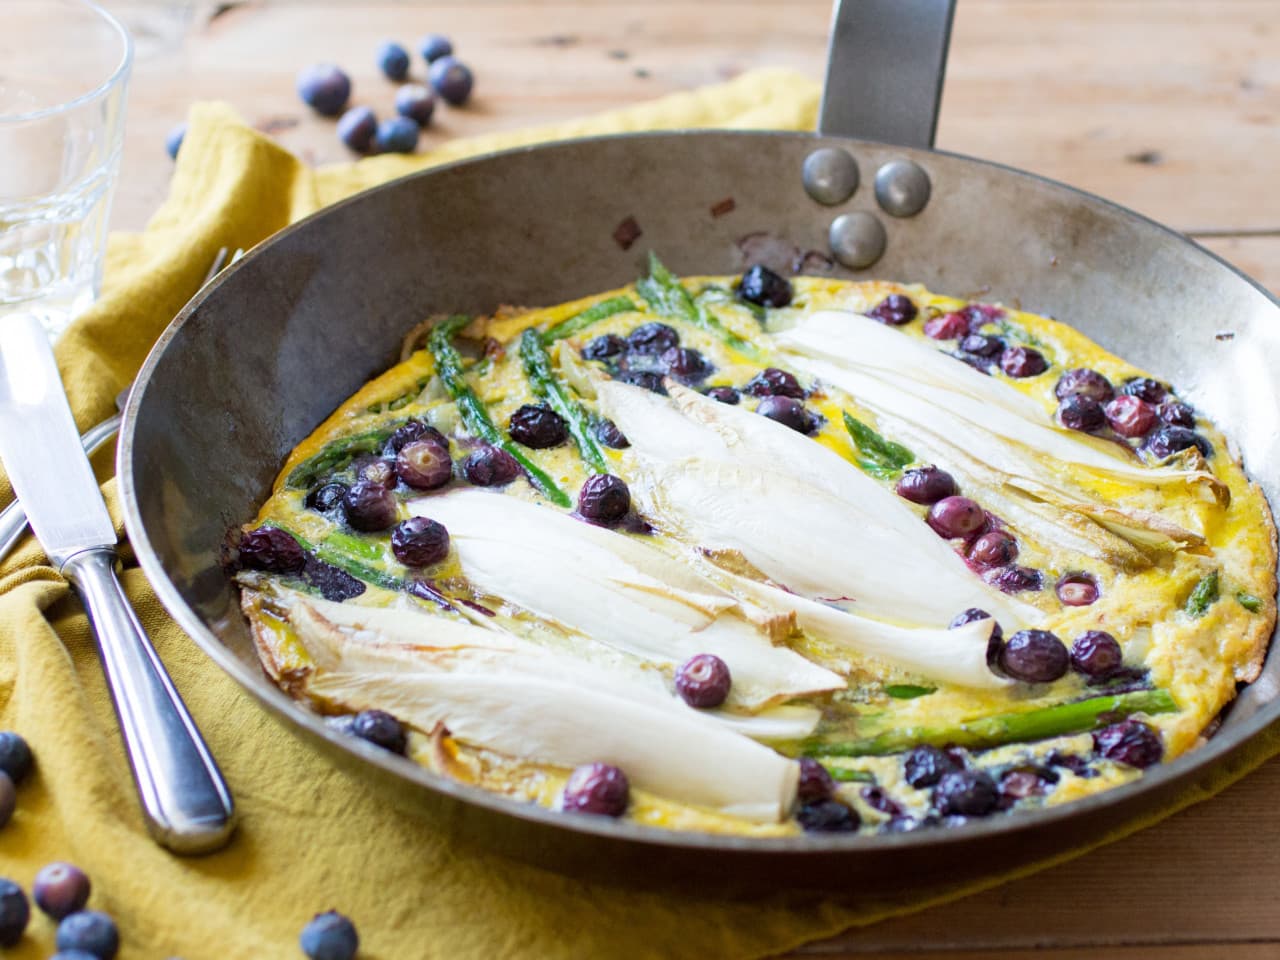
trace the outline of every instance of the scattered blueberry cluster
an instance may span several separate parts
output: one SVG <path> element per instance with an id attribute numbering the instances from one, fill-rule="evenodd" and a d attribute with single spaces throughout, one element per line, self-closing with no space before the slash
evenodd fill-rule
<path id="1" fill-rule="evenodd" d="M 1176 399 L 1170 388 L 1150 378 L 1138 377 L 1128 379 L 1116 390 L 1106 377 L 1091 368 L 1077 368 L 1064 372 L 1054 389 L 1059 402 L 1057 417 L 1062 426 L 1072 430 L 1106 436 L 1109 429 L 1112 438 L 1122 443 L 1135 442 L 1155 460 L 1162 460 L 1178 452 L 1195 447 L 1206 457 L 1211 455 L 1212 449 L 1208 441 L 1195 431 L 1196 415 L 1190 406 Z"/>

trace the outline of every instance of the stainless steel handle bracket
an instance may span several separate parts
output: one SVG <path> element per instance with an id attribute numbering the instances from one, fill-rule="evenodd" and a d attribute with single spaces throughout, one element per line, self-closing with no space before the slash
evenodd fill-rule
<path id="1" fill-rule="evenodd" d="M 825 83 L 818 128 L 823 135 L 851 137 L 911 147 L 933 147 L 955 5 L 955 0 L 835 0 Z"/>
<path id="2" fill-rule="evenodd" d="M 231 795 L 216 764 L 125 595 L 115 572 L 116 554 L 111 547 L 97 547 L 75 553 L 61 563 L 61 571 L 82 600 L 89 617 L 119 721 L 125 748 L 138 789 L 148 830 L 158 843 L 178 854 L 196 854 L 214 851 L 226 843 L 234 828 L 234 807 Z"/>

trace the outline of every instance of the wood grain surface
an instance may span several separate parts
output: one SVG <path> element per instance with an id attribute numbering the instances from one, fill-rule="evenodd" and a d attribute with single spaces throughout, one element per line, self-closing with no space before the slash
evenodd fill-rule
<path id="1" fill-rule="evenodd" d="M 170 165 L 162 143 L 193 99 L 224 98 L 291 149 L 318 164 L 348 158 L 329 122 L 307 115 L 295 98 L 292 77 L 306 63 L 332 59 L 353 73 L 356 100 L 387 112 L 394 91 L 372 65 L 374 46 L 388 36 L 409 44 L 426 31 L 447 32 L 477 76 L 476 97 L 465 110 L 440 109 L 427 141 L 572 117 L 731 77 L 754 66 L 784 65 L 821 78 L 830 6 L 827 0 L 650 0 L 644 3 L 578 0 L 455 0 L 448 2 L 183 3 L 106 0 L 140 37 L 123 176 L 113 220 L 118 228 L 138 229 L 165 195 Z M 1271 289 L 1280 291 L 1280 4 L 1277 0 L 961 0 L 956 22 L 937 146 L 1022 167 L 1103 195 L 1185 232 Z M 1125 960 L 1259 960 L 1280 957 L 1280 771 L 1277 760 L 1216 798 L 1122 842 L 1027 879 L 957 902 L 801 948 L 793 957 L 937 960 L 1079 960 L 1105 956 Z"/>

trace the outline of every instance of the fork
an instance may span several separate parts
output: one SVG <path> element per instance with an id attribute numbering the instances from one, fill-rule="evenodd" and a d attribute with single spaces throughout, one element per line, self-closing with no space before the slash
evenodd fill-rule
<path id="1" fill-rule="evenodd" d="M 85 455 L 92 456 L 115 437 L 121 425 L 123 411 L 133 384 L 129 383 L 115 398 L 117 412 L 107 419 L 92 427 L 80 436 Z M 20 503 L 16 500 L 0 512 L 0 562 L 8 556 L 28 531 L 27 517 Z M 225 267 L 235 263 L 244 255 L 244 250 L 239 248 L 229 254 L 228 248 L 224 247 L 219 249 L 205 277 L 196 293 L 214 279 Z"/>

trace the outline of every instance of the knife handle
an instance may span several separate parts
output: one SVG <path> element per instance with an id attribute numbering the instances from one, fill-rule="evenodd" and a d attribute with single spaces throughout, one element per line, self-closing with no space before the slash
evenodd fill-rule
<path id="1" fill-rule="evenodd" d="M 159 843 L 177 854 L 196 854 L 214 851 L 226 843 L 234 828 L 234 802 L 217 766 L 129 602 L 115 573 L 116 553 L 108 546 L 77 552 L 64 563 L 61 571 L 83 601 L 98 648 L 150 834 Z"/>

